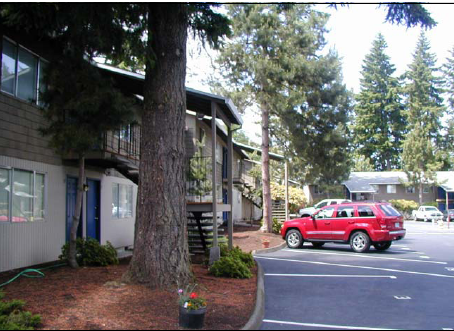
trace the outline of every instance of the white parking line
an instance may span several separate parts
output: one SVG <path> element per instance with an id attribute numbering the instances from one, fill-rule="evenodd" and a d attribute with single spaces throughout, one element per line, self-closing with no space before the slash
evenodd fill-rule
<path id="1" fill-rule="evenodd" d="M 283 251 L 288 252 L 290 252 L 302 254 L 310 254 L 325 255 L 346 256 L 360 258 L 373 259 L 390 260 L 408 262 L 426 263 L 437 264 L 447 265 L 448 263 L 447 262 L 425 261 L 409 259 L 404 259 L 387 257 L 375 256 L 360 254 L 356 254 L 334 253 L 317 251 L 313 251 L 295 250 L 284 249 Z"/>
<path id="2" fill-rule="evenodd" d="M 397 277 L 395 276 L 389 276 L 369 275 L 323 275 L 303 274 L 265 274 L 266 277 L 302 277 L 327 278 L 382 278 L 393 279 L 397 279 Z"/>
<path id="3" fill-rule="evenodd" d="M 267 319 L 263 321 L 263 323 L 276 324 L 287 325 L 298 326 L 314 328 L 322 328 L 333 329 L 354 330 L 374 330 L 372 331 L 379 330 L 399 330 L 397 329 L 389 329 L 377 328 L 361 327 L 355 326 L 357 327 L 350 326 L 328 325 L 323 324 L 305 323 L 298 323 L 281 321 L 271 320 L 267 320 Z"/>
<path id="4" fill-rule="evenodd" d="M 286 259 L 274 258 L 270 258 L 266 257 L 256 256 L 255 259 L 270 260 L 286 262 L 290 262 L 306 264 L 323 265 L 328 266 L 332 266 L 349 268 L 353 268 L 369 270 L 376 270 L 390 272 L 418 275 L 436 277 L 445 278 L 449 278 L 454 279 L 454 276 L 445 275 L 439 274 L 425 273 L 408 271 L 393 269 L 370 267 L 350 265 L 336 264 L 320 262 L 310 261 L 305 261 Z"/>

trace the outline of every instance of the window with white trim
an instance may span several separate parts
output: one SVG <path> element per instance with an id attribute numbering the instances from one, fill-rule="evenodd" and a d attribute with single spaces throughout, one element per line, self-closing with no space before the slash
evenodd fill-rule
<path id="1" fill-rule="evenodd" d="M 387 193 L 390 194 L 396 194 L 397 192 L 397 185 L 387 185 Z"/>
<path id="2" fill-rule="evenodd" d="M 114 219 L 132 218 L 133 214 L 133 186 L 114 183 L 112 187 L 112 215 Z"/>
<path id="3" fill-rule="evenodd" d="M 44 69 L 47 65 L 46 61 L 19 45 L 3 37 L 2 67 L 1 91 L 5 92 L 23 100 L 42 105 L 39 99 L 39 92 L 43 92 L 45 89 L 43 78 Z"/>
<path id="4" fill-rule="evenodd" d="M 0 222 L 24 223 L 26 222 L 45 221 L 45 194 L 46 190 L 45 175 L 37 172 L 15 169 L 10 169 L 0 168 Z"/>
<path id="5" fill-rule="evenodd" d="M 408 194 L 415 194 L 416 192 L 416 190 L 414 186 L 409 186 L 411 187 L 407 187 L 406 190 Z"/>

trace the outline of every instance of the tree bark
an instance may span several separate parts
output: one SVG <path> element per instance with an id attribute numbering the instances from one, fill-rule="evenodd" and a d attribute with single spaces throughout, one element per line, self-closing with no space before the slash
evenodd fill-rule
<path id="1" fill-rule="evenodd" d="M 272 203 L 270 181 L 270 166 L 269 149 L 270 145 L 269 130 L 269 110 L 266 105 L 262 105 L 262 170 L 263 192 L 263 226 L 262 231 L 267 233 L 271 233 L 273 228 L 272 215 Z"/>
<path id="2" fill-rule="evenodd" d="M 82 213 L 82 207 L 84 191 L 85 179 L 85 158 L 84 154 L 79 154 L 79 173 L 78 188 L 76 200 L 76 204 L 74 213 L 73 220 L 70 232 L 69 253 L 68 258 L 68 262 L 71 268 L 79 268 L 76 256 L 77 256 L 77 231 L 79 226 L 81 213 Z"/>
<path id="3" fill-rule="evenodd" d="M 144 109 L 142 117 L 141 162 L 140 167 L 138 204 L 136 221 L 134 253 L 128 271 L 123 277 L 125 281 L 144 284 L 152 288 L 170 288 L 178 284 L 181 286 L 189 283 L 192 276 L 190 267 L 187 228 L 185 170 L 185 146 L 184 142 L 186 107 L 185 79 L 186 75 L 186 47 L 188 23 L 188 11 L 187 4 L 153 4 L 149 4 L 149 33 L 148 56 L 144 94 Z"/>

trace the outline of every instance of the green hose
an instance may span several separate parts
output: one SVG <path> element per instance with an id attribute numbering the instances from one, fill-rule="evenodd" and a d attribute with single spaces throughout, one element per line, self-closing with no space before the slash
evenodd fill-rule
<path id="1" fill-rule="evenodd" d="M 0 288 L 1 288 L 12 283 L 19 278 L 23 276 L 23 277 L 30 278 L 45 278 L 45 274 L 41 271 L 60 267 L 68 265 L 66 264 L 58 264 L 60 265 L 56 265 L 44 268 L 38 269 L 27 269 L 21 272 L 16 276 L 10 280 L 2 284 L 0 284 Z M 36 274 L 37 275 L 32 275 L 32 274 Z"/>

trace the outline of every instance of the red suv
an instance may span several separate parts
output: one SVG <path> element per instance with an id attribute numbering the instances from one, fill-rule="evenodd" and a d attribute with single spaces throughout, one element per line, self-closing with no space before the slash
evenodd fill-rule
<path id="1" fill-rule="evenodd" d="M 339 205 L 324 207 L 310 217 L 292 220 L 285 222 L 281 232 L 282 236 L 286 241 L 289 248 L 296 249 L 302 247 L 305 241 L 310 242 L 317 248 L 321 247 L 327 242 L 334 242 L 350 244 L 353 251 L 360 253 L 367 252 L 372 244 L 378 250 L 384 251 L 390 248 L 393 241 L 404 239 L 406 232 L 404 225 L 403 216 L 388 203 L 348 203 Z"/>

